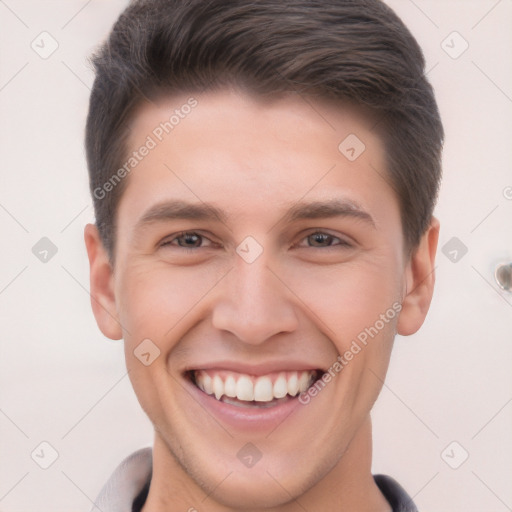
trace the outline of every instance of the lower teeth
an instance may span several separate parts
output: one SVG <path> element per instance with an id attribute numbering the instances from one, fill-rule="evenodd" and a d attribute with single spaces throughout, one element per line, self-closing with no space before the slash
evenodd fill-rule
<path id="1" fill-rule="evenodd" d="M 274 399 L 271 401 L 266 402 L 250 401 L 245 401 L 239 400 L 235 398 L 231 398 L 224 395 L 221 397 L 220 401 L 236 406 L 241 407 L 250 407 L 267 408 L 275 406 L 280 403 L 289 399 L 289 397 L 286 397 L 278 399 Z"/>

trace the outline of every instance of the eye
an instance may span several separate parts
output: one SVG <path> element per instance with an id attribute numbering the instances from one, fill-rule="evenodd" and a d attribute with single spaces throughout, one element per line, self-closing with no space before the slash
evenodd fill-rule
<path id="1" fill-rule="evenodd" d="M 306 236 L 303 240 L 307 243 L 306 247 L 322 248 L 326 248 L 334 246 L 349 247 L 353 246 L 345 240 L 325 232 L 317 231 Z M 300 247 L 304 247 L 302 241 L 297 245 Z"/>
<path id="2" fill-rule="evenodd" d="M 187 249 L 192 249 L 204 247 L 202 244 L 204 240 L 210 243 L 206 245 L 212 245 L 213 243 L 209 239 L 202 235 L 195 232 L 182 232 L 170 239 L 167 239 L 160 244 L 161 247 L 170 246 L 178 246 Z"/>

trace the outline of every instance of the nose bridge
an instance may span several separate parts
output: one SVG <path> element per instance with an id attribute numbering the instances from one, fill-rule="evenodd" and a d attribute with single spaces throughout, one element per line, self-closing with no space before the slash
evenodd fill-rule
<path id="1" fill-rule="evenodd" d="M 269 268 L 267 259 L 263 255 L 250 263 L 237 256 L 234 267 L 225 278 L 219 299 L 214 307 L 213 314 L 213 324 L 217 329 L 229 331 L 235 335 L 240 341 L 251 344 L 261 343 L 272 336 L 282 332 L 292 332 L 297 326 L 297 320 L 292 303 L 285 287 Z"/>

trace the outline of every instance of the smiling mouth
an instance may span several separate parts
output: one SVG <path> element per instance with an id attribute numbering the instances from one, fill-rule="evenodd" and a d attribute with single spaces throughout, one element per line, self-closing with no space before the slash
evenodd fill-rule
<path id="1" fill-rule="evenodd" d="M 273 407 L 287 401 L 295 399 L 300 393 L 304 392 L 320 378 L 323 372 L 319 370 L 289 371 L 277 372 L 256 377 L 246 374 L 223 370 L 195 370 L 187 373 L 193 384 L 206 394 L 219 401 L 239 407 L 257 407 L 262 408 Z"/>

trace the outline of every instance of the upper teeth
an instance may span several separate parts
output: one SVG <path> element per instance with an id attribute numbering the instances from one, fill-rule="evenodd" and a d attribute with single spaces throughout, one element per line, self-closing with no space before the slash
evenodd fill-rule
<path id="1" fill-rule="evenodd" d="M 284 397 L 288 394 L 294 396 L 307 390 L 312 383 L 316 375 L 316 371 L 303 371 L 281 372 L 277 374 L 254 377 L 246 374 L 224 371 L 207 371 L 201 370 L 195 372 L 195 381 L 198 387 L 209 395 L 214 395 L 218 401 L 223 395 L 245 401 L 258 401 L 265 402 Z"/>

